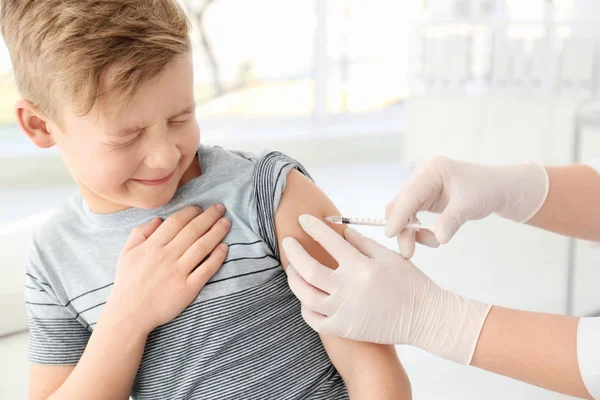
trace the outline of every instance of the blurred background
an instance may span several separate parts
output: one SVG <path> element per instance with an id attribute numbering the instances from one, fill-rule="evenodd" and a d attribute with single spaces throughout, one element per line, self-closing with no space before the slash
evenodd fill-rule
<path id="1" fill-rule="evenodd" d="M 256 152 L 266 148 L 288 152 L 307 166 L 320 186 L 346 215 L 382 217 L 386 203 L 399 191 L 415 161 L 436 154 L 490 164 L 532 160 L 547 164 L 579 162 L 600 157 L 600 3 L 595 0 L 369 0 L 180 0 L 192 20 L 196 76 L 195 85 L 203 143 Z M 592 316 L 600 312 L 600 250 L 591 245 L 492 217 L 486 220 L 467 224 L 450 244 L 436 250 L 419 248 L 413 261 L 442 286 L 473 298 L 521 309 Z M 15 124 L 12 107 L 18 97 L 7 52 L 0 38 L 0 255 L 0 399 L 27 398 L 27 325 L 23 302 L 23 255 L 32 233 L 75 188 L 54 149 L 41 151 L 28 142 Z M 451 364 L 414 349 L 397 347 L 412 381 L 415 399 L 565 399 L 569 398 L 481 371 Z M 361 230 L 393 248 L 396 242 L 385 239 L 380 229 Z"/>

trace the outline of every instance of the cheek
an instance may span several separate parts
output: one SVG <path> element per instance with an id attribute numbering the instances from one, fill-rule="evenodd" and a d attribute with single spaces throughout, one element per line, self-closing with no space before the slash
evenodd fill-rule
<path id="1" fill-rule="evenodd" d="M 76 140 L 68 141 L 68 140 L 63 143 L 59 143 L 59 150 L 69 169 L 74 176 L 83 181 L 87 186 L 97 180 L 96 175 L 99 175 L 98 166 L 103 164 L 103 158 L 98 148 L 89 143 L 77 142 Z"/>
<path id="2" fill-rule="evenodd" d="M 200 141 L 200 130 L 197 122 L 193 122 L 181 132 L 180 147 L 181 151 L 186 155 L 190 155 L 195 154 L 199 145 Z"/>
<path id="3" fill-rule="evenodd" d="M 101 190 L 109 191 L 121 185 L 132 177 L 137 168 L 138 164 L 135 154 L 131 154 L 114 152 L 115 153 L 109 153 L 95 159 L 95 165 L 90 167 L 90 174 L 89 178 L 92 180 L 91 184 Z"/>

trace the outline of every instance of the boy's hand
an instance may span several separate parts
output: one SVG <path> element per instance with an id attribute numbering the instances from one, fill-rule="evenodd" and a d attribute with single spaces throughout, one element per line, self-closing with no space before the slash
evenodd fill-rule
<path id="1" fill-rule="evenodd" d="M 214 205 L 205 212 L 198 207 L 193 206 L 183 209 L 167 218 L 164 222 L 159 218 L 133 230 L 118 259 L 114 288 L 107 305 L 111 310 L 132 321 L 141 329 L 143 334 L 149 334 L 153 329 L 170 321 L 180 314 L 195 298 L 201 289 L 220 267 L 225 259 L 228 248 L 224 243 L 219 244 L 229 231 L 231 222 L 223 217 L 225 209 L 222 205 Z"/>

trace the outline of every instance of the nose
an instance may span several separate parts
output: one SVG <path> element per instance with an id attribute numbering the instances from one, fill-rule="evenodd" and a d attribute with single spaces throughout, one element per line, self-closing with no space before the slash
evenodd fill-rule
<path id="1" fill-rule="evenodd" d="M 174 141 L 170 141 L 167 135 L 169 133 L 165 130 L 162 132 L 155 132 L 155 138 L 150 145 L 145 161 L 146 166 L 152 169 L 158 169 L 171 170 L 176 165 L 180 158 L 181 154 L 179 149 Z"/>

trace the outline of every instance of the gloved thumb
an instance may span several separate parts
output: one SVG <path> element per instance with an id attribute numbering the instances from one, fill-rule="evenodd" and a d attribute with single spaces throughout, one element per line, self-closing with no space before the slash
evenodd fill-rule
<path id="1" fill-rule="evenodd" d="M 445 244 L 450 241 L 458 230 L 464 223 L 461 210 L 457 205 L 451 202 L 436 220 L 434 231 L 435 237 L 440 244 Z"/>

